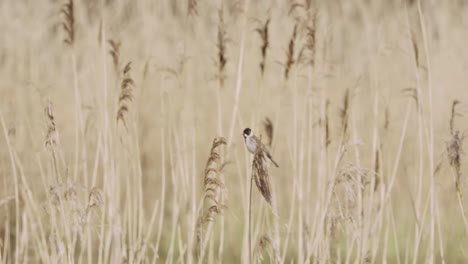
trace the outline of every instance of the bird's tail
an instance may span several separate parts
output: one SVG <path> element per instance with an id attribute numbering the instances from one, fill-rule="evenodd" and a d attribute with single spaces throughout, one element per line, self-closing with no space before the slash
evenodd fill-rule
<path id="1" fill-rule="evenodd" d="M 269 153 L 267 153 L 267 156 L 274 165 L 279 168 L 279 166 L 273 159 Z"/>

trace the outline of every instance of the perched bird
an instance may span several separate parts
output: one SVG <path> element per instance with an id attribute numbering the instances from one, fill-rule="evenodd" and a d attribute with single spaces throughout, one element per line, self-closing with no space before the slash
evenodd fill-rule
<path id="1" fill-rule="evenodd" d="M 255 154 L 258 150 L 256 149 L 260 147 L 263 152 L 271 161 L 276 167 L 280 167 L 279 166 L 273 159 L 267 148 L 263 145 L 261 141 L 255 136 L 253 131 L 249 128 L 245 128 L 243 132 L 243 135 L 245 142 L 246 147 L 250 153 Z"/>

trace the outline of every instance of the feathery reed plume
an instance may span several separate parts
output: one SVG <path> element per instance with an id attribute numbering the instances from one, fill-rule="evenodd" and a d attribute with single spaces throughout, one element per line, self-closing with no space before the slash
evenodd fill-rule
<path id="1" fill-rule="evenodd" d="M 280 259 L 278 247 L 276 249 L 275 244 L 272 239 L 268 234 L 263 234 L 259 239 L 255 247 L 254 253 L 255 259 L 255 263 L 264 263 L 265 261 L 263 254 L 263 252 L 266 252 L 270 260 L 270 263 L 279 263 L 279 257 Z"/>
<path id="2" fill-rule="evenodd" d="M 349 89 L 346 89 L 345 92 L 343 102 L 343 106 L 341 110 L 340 108 L 340 114 L 342 131 L 343 135 L 347 136 L 346 135 L 348 130 L 349 113 L 350 109 L 350 104 L 351 98 Z"/>
<path id="3" fill-rule="evenodd" d="M 126 117 L 128 113 L 129 109 L 129 104 L 133 99 L 132 90 L 135 85 L 133 80 L 130 74 L 131 68 L 131 62 L 128 62 L 124 68 L 122 74 L 121 90 L 118 101 L 119 106 L 116 119 L 118 123 L 120 120 L 128 131 L 128 127 L 126 123 Z"/>
<path id="4" fill-rule="evenodd" d="M 218 176 L 222 168 L 222 164 L 220 164 L 221 158 L 219 152 L 219 147 L 227 144 L 226 140 L 221 137 L 214 139 L 212 145 L 205 169 L 204 178 L 204 206 L 207 210 L 203 217 L 203 222 L 209 221 L 213 221 L 215 217 L 221 210 L 218 200 L 220 190 L 225 187 L 223 183 Z"/>
<path id="5" fill-rule="evenodd" d="M 314 12 L 311 20 L 310 25 L 306 25 L 305 30 L 305 42 L 299 53 L 297 61 L 301 63 L 309 64 L 310 66 L 314 66 L 315 62 L 316 42 L 316 24 L 317 16 L 315 12 Z"/>
<path id="6" fill-rule="evenodd" d="M 74 4 L 73 0 L 69 0 L 67 3 L 63 4 L 62 9 L 61 7 L 60 13 L 64 15 L 64 19 L 61 24 L 64 30 L 66 35 L 63 41 L 67 44 L 72 45 L 73 45 L 75 38 L 75 23 L 74 8 Z"/>
<path id="7" fill-rule="evenodd" d="M 47 121 L 48 125 L 47 132 L 45 140 L 45 147 L 50 151 L 52 158 L 54 171 L 57 182 L 57 183 L 60 181 L 59 176 L 59 172 L 57 162 L 56 151 L 56 147 L 59 142 L 59 136 L 56 128 L 55 119 L 54 113 L 51 100 L 50 102 L 49 100 L 47 107 L 45 109 L 45 113 L 47 117 Z"/>
<path id="8" fill-rule="evenodd" d="M 222 206 L 219 202 L 219 198 L 221 195 L 221 191 L 224 187 L 224 184 L 219 176 L 223 168 L 224 164 L 221 164 L 220 147 L 227 144 L 226 140 L 222 137 L 214 138 L 209 157 L 207 161 L 204 173 L 204 190 L 201 210 L 197 220 L 197 248 L 198 258 L 203 259 L 204 251 L 207 243 L 208 237 L 204 238 L 205 224 L 213 222 L 215 217 L 221 212 Z"/>
<path id="9" fill-rule="evenodd" d="M 456 106 L 461 102 L 454 100 L 452 104 L 452 108 L 450 120 L 450 127 L 451 139 L 447 143 L 446 149 L 447 149 L 448 158 L 450 165 L 454 169 L 456 176 L 455 184 L 457 192 L 461 193 L 461 188 L 460 184 L 461 176 L 461 156 L 463 153 L 462 145 L 463 141 L 463 136 L 460 136 L 459 131 L 455 130 L 454 125 L 455 127 L 455 117 L 459 115 L 456 111 Z"/>
<path id="10" fill-rule="evenodd" d="M 262 60 L 260 64 L 260 66 L 262 77 L 264 73 L 266 65 L 266 60 L 267 50 L 269 46 L 269 31 L 268 27 L 270 22 L 270 18 L 268 18 L 262 27 L 257 28 L 256 31 L 259 34 L 262 41 L 261 50 Z"/>
<path id="11" fill-rule="evenodd" d="M 55 118 L 52 106 L 52 104 L 49 100 L 47 107 L 45 109 L 46 117 L 47 115 L 48 127 L 47 132 L 45 140 L 45 146 L 52 149 L 57 145 L 58 141 L 58 135 L 56 129 Z"/>
<path id="12" fill-rule="evenodd" d="M 329 237 L 330 241 L 329 243 L 331 255 L 330 257 L 337 257 L 339 246 L 339 239 L 338 234 L 340 226 L 348 226 L 352 231 L 350 232 L 359 232 L 359 224 L 357 224 L 357 219 L 361 217 L 369 217 L 369 215 L 365 215 L 367 211 L 362 211 L 359 205 L 359 196 L 362 195 L 364 196 L 368 186 L 372 181 L 371 177 L 375 176 L 372 169 L 367 169 L 350 163 L 342 165 L 337 171 L 337 173 L 332 183 L 332 195 L 330 203 L 330 208 L 327 213 L 325 226 L 325 236 Z M 339 262 L 335 258 L 332 262 Z"/>
<path id="13" fill-rule="evenodd" d="M 453 170 L 454 171 L 456 195 L 457 195 L 458 203 L 463 221 L 466 233 L 468 234 L 468 221 L 466 217 L 465 209 L 462 191 L 462 184 L 461 177 L 462 179 L 461 164 L 461 157 L 464 153 L 462 144 L 463 146 L 464 135 L 460 135 L 459 131 L 455 129 L 455 117 L 459 115 L 456 110 L 456 106 L 460 103 L 458 100 L 454 100 L 452 104 L 452 108 L 450 120 L 450 127 L 451 139 L 446 143 L 446 147 L 449 163 Z"/>
<path id="14" fill-rule="evenodd" d="M 120 48 L 121 44 L 119 41 L 115 41 L 111 39 L 109 39 L 108 42 L 110 47 L 109 54 L 111 55 L 116 73 L 119 71 L 119 67 L 120 61 L 119 62 L 120 52 Z"/>
<path id="15" fill-rule="evenodd" d="M 414 34 L 412 34 L 411 41 L 412 41 L 412 45 L 414 53 L 414 57 L 416 64 L 416 65 L 419 69 L 421 65 L 420 62 L 419 51 L 418 46 L 416 40 L 414 36 Z"/>
<path id="16" fill-rule="evenodd" d="M 91 189 L 91 190 L 88 197 L 88 204 L 85 211 L 86 213 L 87 216 L 92 209 L 101 207 L 104 203 L 103 199 L 102 190 L 97 187 L 95 187 Z"/>
<path id="17" fill-rule="evenodd" d="M 461 103 L 458 100 L 454 100 L 452 104 L 452 107 L 450 121 L 450 134 L 453 135 L 454 135 L 455 131 L 455 127 L 454 129 L 455 123 L 455 117 L 461 115 L 456 112 L 456 106 Z"/>
<path id="18" fill-rule="evenodd" d="M 263 148 L 257 147 L 254 155 L 253 160 L 249 191 L 249 205 L 248 209 L 249 213 L 248 218 L 248 243 L 249 261 L 250 264 L 252 260 L 252 247 L 252 240 L 251 236 L 252 232 L 252 227 L 251 223 L 252 219 L 252 213 L 253 181 L 255 181 L 257 187 L 262 195 L 270 206 L 272 206 L 272 197 L 268 173 L 265 156 L 265 152 Z"/>
<path id="19" fill-rule="evenodd" d="M 219 19 L 217 37 L 217 41 L 216 45 L 217 49 L 217 58 L 216 62 L 218 69 L 217 78 L 219 79 L 220 87 L 223 88 L 224 86 L 224 82 L 226 77 L 225 74 L 225 67 L 227 63 L 226 52 L 226 45 L 227 39 L 224 21 L 223 9 L 220 9 L 218 13 L 219 15 Z"/>
<path id="20" fill-rule="evenodd" d="M 286 81 L 289 77 L 289 74 L 291 70 L 291 69 L 295 62 L 294 55 L 295 44 L 297 36 L 297 34 L 298 24 L 296 23 L 294 27 L 292 35 L 289 41 L 288 49 L 286 54 L 287 56 L 285 65 L 285 69 L 284 76 L 286 79 Z"/>
<path id="21" fill-rule="evenodd" d="M 197 0 L 188 0 L 188 15 L 193 16 L 199 15 L 198 14 L 198 4 Z"/>
<path id="22" fill-rule="evenodd" d="M 384 123 L 384 130 L 387 131 L 388 131 L 390 123 L 390 114 L 388 106 L 385 108 Z"/>
<path id="23" fill-rule="evenodd" d="M 267 137 L 268 141 L 267 145 L 270 147 L 271 147 L 273 139 L 274 133 L 274 127 L 272 121 L 267 117 L 263 123 L 264 127 Z"/>
<path id="24" fill-rule="evenodd" d="M 252 176 L 255 181 L 257 187 L 269 205 L 271 206 L 271 197 L 272 199 L 269 177 L 266 162 L 265 154 L 262 148 L 257 148 L 256 152 L 254 155 L 252 167 Z"/>
<path id="25" fill-rule="evenodd" d="M 334 183 L 334 199 L 336 208 L 334 213 L 337 214 L 339 219 L 344 220 L 349 220 L 350 222 L 354 222 L 357 215 L 363 213 L 357 210 L 358 197 L 359 193 L 365 191 L 367 186 L 371 183 L 371 178 L 376 176 L 372 169 L 368 169 L 357 166 L 353 164 L 345 164 L 339 171 Z"/>
<path id="26" fill-rule="evenodd" d="M 375 192 L 378 188 L 380 183 L 380 152 L 378 148 L 376 148 L 375 153 L 375 165 L 374 169 L 375 179 L 374 186 L 374 190 Z"/>

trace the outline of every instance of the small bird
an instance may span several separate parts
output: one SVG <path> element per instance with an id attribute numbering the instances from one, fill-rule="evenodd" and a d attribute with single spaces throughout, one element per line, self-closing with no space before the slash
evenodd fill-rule
<path id="1" fill-rule="evenodd" d="M 243 136 L 245 140 L 245 144 L 247 148 L 250 153 L 255 154 L 257 150 L 257 147 L 261 147 L 260 148 L 276 167 L 280 167 L 279 166 L 273 159 L 271 155 L 268 150 L 254 134 L 253 130 L 249 128 L 245 128 L 243 132 Z"/>

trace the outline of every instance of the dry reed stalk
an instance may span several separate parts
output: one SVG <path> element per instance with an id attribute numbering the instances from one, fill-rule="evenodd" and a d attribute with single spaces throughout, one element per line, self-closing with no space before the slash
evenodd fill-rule
<path id="1" fill-rule="evenodd" d="M 249 263 L 253 262 L 252 261 L 252 242 L 251 237 L 252 229 L 252 206 L 253 186 L 253 181 L 255 181 L 257 187 L 262 195 L 270 206 L 273 207 L 272 203 L 272 199 L 270 183 L 266 161 L 265 153 L 262 148 L 257 148 L 256 153 L 254 154 L 251 173 L 250 188 L 249 196 L 248 217 L 248 243 Z"/>
<path id="2" fill-rule="evenodd" d="M 257 28 L 256 31 L 260 36 L 260 37 L 262 41 L 261 49 L 260 47 L 262 59 L 260 63 L 260 68 L 262 76 L 263 77 L 264 75 L 266 64 L 267 51 L 269 46 L 269 28 L 270 18 L 268 18 L 265 22 L 262 27 Z"/>
<path id="3" fill-rule="evenodd" d="M 7 144 L 7 147 L 11 165 L 14 184 L 15 209 L 15 218 L 16 223 L 15 225 L 14 236 L 17 239 L 14 239 L 15 243 L 14 247 L 15 253 L 14 259 L 19 262 L 19 257 L 20 239 L 20 197 L 18 175 L 17 167 L 15 163 L 14 155 L 14 151 L 9 138 L 3 115 L 0 112 L 0 119 L 4 134 L 5 140 Z M 8 242 L 10 238 L 10 232 L 7 226 L 5 234 L 6 238 L 6 242 Z M 4 248 L 6 253 L 7 247 Z M 6 244 L 9 245 L 10 243 Z"/>
<path id="4" fill-rule="evenodd" d="M 322 120 L 321 124 L 318 128 L 316 141 L 318 144 L 314 144 L 318 153 L 316 185 L 316 189 L 317 199 L 315 205 L 315 214 L 312 232 L 313 240 L 309 244 L 308 249 L 309 251 L 308 256 L 316 256 L 321 258 L 323 254 L 320 248 L 321 244 L 317 241 L 325 241 L 326 217 L 325 211 L 328 210 L 328 206 L 331 196 L 330 192 L 331 192 L 329 184 L 330 182 L 329 178 L 334 177 L 335 173 L 331 174 L 329 167 L 329 158 L 327 144 L 327 134 L 330 135 L 330 132 L 326 133 L 326 119 L 328 119 L 328 109 L 329 100 L 327 94 L 327 89 L 322 88 L 319 90 L 320 94 L 318 99 L 319 109 L 319 120 Z M 339 144 L 337 153 L 342 152 L 343 147 Z"/>
<path id="5" fill-rule="evenodd" d="M 417 195 L 415 209 L 416 216 L 415 233 L 415 238 L 413 258 L 413 263 L 416 263 L 418 260 L 420 244 L 423 231 L 420 225 L 421 212 L 420 212 L 423 202 L 423 185 L 424 167 L 424 157 L 426 153 L 423 140 L 424 136 L 423 129 L 423 121 L 424 115 L 422 106 L 419 99 L 422 98 L 422 90 L 419 70 L 421 67 L 419 57 L 419 50 L 413 33 L 410 26 L 408 10 L 406 4 L 404 6 L 406 21 L 406 26 L 410 37 L 409 41 L 409 45 L 412 46 L 413 52 L 413 57 L 414 69 L 416 84 L 416 88 L 410 88 L 405 90 L 413 97 L 416 103 L 417 107 L 418 131 L 418 152 L 419 159 L 418 170 Z M 427 136 L 427 129 L 424 134 Z M 425 215 L 425 209 L 424 209 L 423 218 Z"/>
<path id="6" fill-rule="evenodd" d="M 288 248 L 289 244 L 289 240 L 291 236 L 293 224 L 294 216 L 296 215 L 297 199 L 290 199 L 291 201 L 289 208 L 290 208 L 289 213 L 289 217 L 288 221 L 286 225 L 287 227 L 286 238 L 283 244 L 283 251 L 281 256 L 280 263 L 285 263 Z M 295 182 L 294 185 L 296 184 Z"/>
<path id="7" fill-rule="evenodd" d="M 308 98 L 307 103 L 308 110 L 306 110 L 308 113 L 306 118 L 307 122 L 305 129 L 307 129 L 306 150 L 305 166 L 307 167 L 305 172 L 306 178 L 305 189 L 304 194 L 305 192 L 304 200 L 310 200 L 308 201 L 316 200 L 317 194 L 312 191 L 313 182 L 317 176 L 311 177 L 311 175 L 314 175 L 313 169 L 315 167 L 313 154 L 314 140 L 314 122 L 315 116 L 314 112 L 315 108 L 312 98 Z M 304 245 L 305 250 L 304 261 L 306 262 L 310 261 L 312 252 L 311 250 L 310 243 L 312 240 L 312 236 L 311 229 L 314 229 L 313 225 L 314 220 L 313 213 L 313 206 L 306 206 L 304 220 Z M 319 126 L 320 128 L 323 124 L 322 120 L 319 117 Z M 312 80 L 308 78 L 308 85 L 312 84 Z M 310 69 L 309 73 L 312 75 L 312 71 Z"/>
<path id="8" fill-rule="evenodd" d="M 71 64 L 73 72 L 75 104 L 75 149 L 74 172 L 73 176 L 75 179 L 78 177 L 80 148 L 80 143 L 79 141 L 80 135 L 83 135 L 83 121 L 82 114 L 80 93 L 78 89 L 78 76 L 77 61 L 75 51 L 73 47 L 75 43 L 76 37 L 75 5 L 74 0 L 68 0 L 62 7 L 60 10 L 60 14 L 63 15 L 63 20 L 61 24 L 65 32 L 64 42 L 71 47 Z"/>
<path id="9" fill-rule="evenodd" d="M 165 129 L 162 125 L 160 131 L 160 142 L 161 150 L 160 148 L 161 154 L 161 179 L 162 177 L 161 190 L 161 212 L 164 212 L 165 206 L 165 202 L 166 194 L 165 196 L 166 186 L 166 143 L 165 143 L 167 139 L 165 135 Z M 159 258 L 159 254 L 161 237 L 163 232 L 163 225 L 165 217 L 165 213 L 161 213 L 159 219 L 158 225 L 158 229 L 155 246 L 155 252 L 153 262 L 156 262 L 156 259 Z M 165 103 L 162 99 L 161 108 L 162 118 L 165 111 Z"/>
<path id="10" fill-rule="evenodd" d="M 247 18 L 246 14 L 248 11 L 249 4 L 249 0 L 243 0 L 242 13 L 243 15 L 241 31 L 241 38 L 239 52 L 239 58 L 237 66 L 236 84 L 236 88 L 234 100 L 234 104 L 231 118 L 231 122 L 229 128 L 229 136 L 227 142 L 228 148 L 232 143 L 234 134 L 235 122 L 237 121 L 238 107 L 239 109 L 240 94 L 242 85 L 242 81 L 243 77 L 242 76 L 244 59 L 245 41 L 245 35 L 247 22 Z"/>
<path id="11" fill-rule="evenodd" d="M 98 161 L 102 159 L 102 174 L 104 179 L 103 192 L 106 194 L 111 193 L 111 186 L 108 181 L 108 176 L 113 172 L 112 157 L 111 159 L 112 153 L 112 137 L 110 120 L 109 107 L 109 98 L 110 92 L 108 82 L 109 82 L 108 73 L 107 56 L 108 58 L 108 47 L 106 46 L 107 36 L 106 26 L 107 24 L 105 8 L 105 2 L 100 0 L 100 24 L 98 37 L 99 41 L 101 68 L 101 85 L 102 89 L 100 105 L 100 111 L 102 116 L 103 124 L 102 139 L 100 144 L 100 148 L 96 149 L 102 153 L 98 155 L 96 152 L 96 159 L 92 181 L 92 186 L 94 186 L 97 181 L 98 175 L 97 171 Z M 89 237 L 87 247 L 88 252 L 87 259 L 87 263 L 93 263 L 93 261 L 101 264 L 104 258 L 106 239 L 100 239 L 97 245 L 93 244 L 91 237 L 92 230 L 88 227 L 87 232 Z M 101 215 L 101 226 L 97 232 L 101 238 L 106 237 L 105 230 L 105 215 L 104 211 Z M 113 203 L 111 202 L 108 205 L 110 208 Z M 97 249 L 93 253 L 93 248 Z"/>
<path id="12" fill-rule="evenodd" d="M 217 54 L 215 63 L 217 67 L 217 72 L 216 76 L 218 80 L 218 86 L 216 90 L 217 102 L 218 126 L 218 135 L 220 136 L 224 134 L 223 127 L 223 110 L 222 108 L 223 104 L 222 100 L 226 77 L 226 66 L 228 61 L 227 56 L 227 44 L 228 40 L 225 22 L 224 19 L 224 6 L 222 3 L 218 13 L 218 28 L 216 44 Z M 224 248 L 225 224 L 225 216 L 221 214 L 220 221 L 220 226 L 218 252 L 218 259 L 222 259 L 222 256 Z M 221 192 L 219 199 L 221 203 L 225 203 L 225 193 Z M 220 163 L 223 164 L 224 162 L 224 153 L 220 153 Z M 220 170 L 219 180 L 224 180 L 224 176 Z"/>
<path id="13" fill-rule="evenodd" d="M 117 122 L 121 121 L 124 126 L 128 131 L 127 121 L 127 117 L 129 110 L 129 104 L 133 101 L 133 96 L 132 91 L 135 86 L 135 84 L 130 74 L 131 68 L 131 62 L 128 62 L 124 68 L 122 72 L 122 79 L 120 87 L 121 91 L 118 100 L 118 109 L 116 117 Z"/>
<path id="14" fill-rule="evenodd" d="M 412 107 L 411 106 L 412 104 L 411 99 L 408 99 L 402 128 L 401 129 L 400 139 L 397 150 L 392 170 L 391 171 L 389 181 L 386 188 L 381 195 L 381 199 L 380 208 L 377 213 L 374 219 L 375 219 L 373 223 L 371 223 L 371 230 L 373 230 L 384 221 L 384 216 L 385 208 L 387 208 L 392 192 L 395 182 L 400 163 L 401 158 L 407 130 Z"/>
<path id="15" fill-rule="evenodd" d="M 298 146 L 294 148 L 298 149 L 297 153 L 298 153 L 294 160 L 303 161 L 301 162 L 294 162 L 293 169 L 294 175 L 297 175 L 296 191 L 295 191 L 297 199 L 298 207 L 299 207 L 297 215 L 297 248 L 297 261 L 302 263 L 305 262 L 304 256 L 306 256 L 305 249 L 306 239 L 305 241 L 306 232 L 305 230 L 307 225 L 306 216 L 307 212 L 304 213 L 307 207 L 305 201 L 308 200 L 305 196 L 306 193 L 307 195 L 306 184 L 304 181 L 304 177 L 307 177 L 304 172 L 304 168 L 307 163 L 306 162 L 307 129 L 307 125 L 305 125 L 300 128 L 295 128 L 300 132 L 300 136 L 299 141 L 295 142 Z M 306 111 L 303 118 L 299 117 L 298 120 L 307 120 L 308 113 Z"/>
<path id="16" fill-rule="evenodd" d="M 178 198 L 181 196 L 185 196 L 185 192 L 181 192 L 181 190 L 176 188 L 172 193 L 172 209 L 170 227 L 170 239 L 168 248 L 166 252 L 167 252 L 166 262 L 171 263 L 176 262 L 174 260 L 177 241 L 179 234 L 180 223 L 181 205 L 182 199 Z M 169 155 L 169 164 L 171 180 L 171 184 L 174 186 L 180 184 L 184 184 L 185 177 L 184 172 L 183 165 L 181 161 L 182 159 L 183 153 L 179 152 L 180 148 L 176 131 L 172 131 L 171 133 L 174 133 L 174 140 L 170 140 L 168 149 Z"/>
<path id="17" fill-rule="evenodd" d="M 421 1 L 417 1 L 417 9 L 424 47 L 424 51 L 427 67 L 427 86 L 428 100 L 427 104 L 428 112 L 428 135 L 427 150 L 429 158 L 429 168 L 431 203 L 430 236 L 430 242 L 428 258 L 429 262 L 434 262 L 435 252 L 435 228 L 439 219 L 436 213 L 436 196 L 434 172 L 434 121 L 433 114 L 434 110 L 433 103 L 432 76 L 432 69 L 428 43 L 429 39 L 426 29 L 426 25 L 429 21 L 424 18 L 424 14 L 421 5 Z M 438 242 L 442 244 L 442 240 Z"/>
<path id="18" fill-rule="evenodd" d="M 331 143 L 330 127 L 329 124 L 329 109 L 330 101 L 328 100 L 326 100 L 325 107 L 325 127 L 324 125 L 325 131 L 325 147 L 328 148 L 328 147 Z"/>
<path id="19" fill-rule="evenodd" d="M 215 65 L 217 69 L 216 78 L 218 81 L 219 88 L 216 90 L 217 100 L 218 124 L 218 134 L 221 135 L 223 134 L 223 126 L 222 103 L 222 90 L 224 90 L 224 86 L 226 77 L 226 69 L 227 59 L 226 55 L 227 33 L 225 28 L 224 17 L 224 12 L 222 8 L 218 12 L 218 26 L 217 39 L 216 44 L 217 54 L 215 62 Z"/>
<path id="20" fill-rule="evenodd" d="M 149 246 L 150 237 L 151 237 L 155 221 L 156 221 L 156 216 L 159 211 L 159 200 L 156 200 L 155 204 L 154 205 L 153 210 L 148 226 L 149 226 L 144 241 L 142 242 L 143 244 L 138 256 L 136 260 L 136 263 L 144 263 L 147 257 L 146 254 L 147 247 Z"/>

